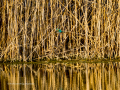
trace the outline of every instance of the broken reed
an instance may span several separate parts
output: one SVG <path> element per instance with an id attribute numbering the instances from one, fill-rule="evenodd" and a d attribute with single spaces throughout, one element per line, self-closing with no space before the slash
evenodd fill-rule
<path id="1" fill-rule="evenodd" d="M 16 60 L 21 60 L 25 61 L 29 60 L 32 61 L 32 59 L 53 58 L 68 58 L 68 59 L 74 56 L 75 57 L 85 58 L 89 59 L 97 57 L 100 58 L 113 58 L 120 57 L 120 0 L 2 0 L 0 10 L 1 12 L 0 17 L 1 15 L 0 36 L 0 59 L 4 61 L 10 59 L 11 61 Z M 64 31 L 64 33 L 56 33 L 56 28 L 58 28 Z"/>

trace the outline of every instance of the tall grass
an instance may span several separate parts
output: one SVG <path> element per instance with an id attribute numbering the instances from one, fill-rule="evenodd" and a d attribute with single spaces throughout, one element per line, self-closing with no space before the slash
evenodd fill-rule
<path id="1" fill-rule="evenodd" d="M 0 12 L 1 10 L 0 19 L 1 24 L 0 27 L 0 60 L 5 61 L 10 59 L 11 61 L 16 60 L 21 60 L 25 61 L 29 60 L 32 61 L 32 59 L 37 59 L 39 60 L 45 58 L 50 58 L 48 59 L 55 58 L 65 58 L 69 59 L 73 57 L 77 57 L 90 59 L 97 57 L 98 58 L 113 58 L 120 57 L 120 4 L 120 0 L 2 0 L 1 3 Z M 56 33 L 56 28 L 58 28 L 64 31 L 64 33 Z"/>

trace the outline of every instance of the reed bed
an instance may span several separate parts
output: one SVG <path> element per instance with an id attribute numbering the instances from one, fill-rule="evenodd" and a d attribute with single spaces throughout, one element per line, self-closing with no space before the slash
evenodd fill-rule
<path id="1" fill-rule="evenodd" d="M 120 71 L 120 63 L 118 62 L 100 63 L 77 63 L 79 62 L 71 64 L 64 63 L 60 63 L 52 64 L 54 63 L 44 64 L 21 64 L 7 65 L 9 64 L 0 65 L 0 89 L 3 90 L 22 90 L 20 89 L 25 90 L 48 90 L 71 90 L 69 89 L 78 90 L 91 90 L 89 89 L 96 90 L 119 90 L 120 86 L 120 77 L 119 79 Z"/>
<path id="2" fill-rule="evenodd" d="M 73 57 L 77 59 L 82 58 L 90 59 L 95 58 L 115 58 L 120 57 L 120 0 L 1 0 L 0 15 L 0 23 L 1 21 L 0 28 L 0 60 L 3 61 L 11 60 L 12 61 L 16 60 L 31 61 L 34 59 L 41 60 L 45 58 L 50 59 L 54 58 L 58 59 L 63 58 L 69 59 L 73 58 Z M 56 30 L 57 28 L 63 30 L 63 33 L 57 33 Z"/>

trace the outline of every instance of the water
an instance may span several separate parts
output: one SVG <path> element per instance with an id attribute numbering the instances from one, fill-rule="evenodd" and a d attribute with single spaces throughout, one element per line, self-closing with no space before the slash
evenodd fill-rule
<path id="1" fill-rule="evenodd" d="M 62 62 L 64 63 L 59 62 L 55 62 L 53 63 L 47 63 L 29 64 L 0 64 L 0 90 L 119 90 L 120 86 L 120 77 L 119 79 L 120 73 L 120 63 L 118 62 L 110 62 L 94 63 L 90 63 L 72 62 Z"/>

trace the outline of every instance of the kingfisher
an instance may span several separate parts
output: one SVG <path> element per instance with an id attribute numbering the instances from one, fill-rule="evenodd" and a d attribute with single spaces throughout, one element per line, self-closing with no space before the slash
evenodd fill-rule
<path id="1" fill-rule="evenodd" d="M 57 28 L 57 30 L 56 28 L 57 32 L 62 33 L 63 31 L 62 30 Z"/>

